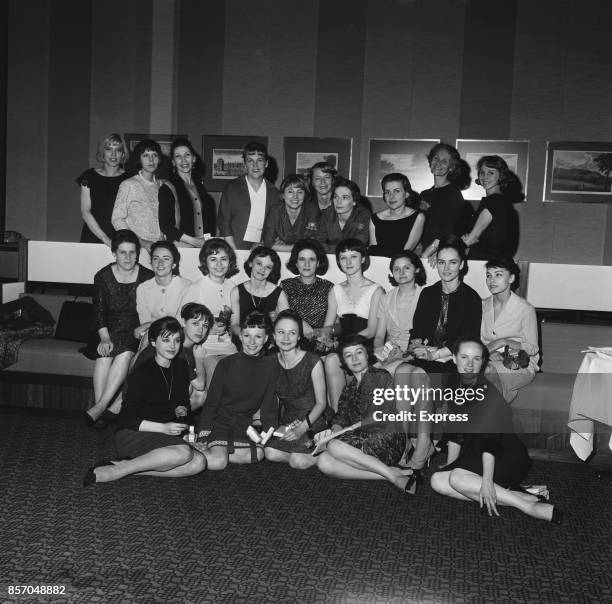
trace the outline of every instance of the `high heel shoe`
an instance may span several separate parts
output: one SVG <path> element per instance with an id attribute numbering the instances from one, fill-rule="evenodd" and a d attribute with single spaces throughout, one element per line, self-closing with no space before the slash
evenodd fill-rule
<path id="1" fill-rule="evenodd" d="M 430 442 L 426 454 L 420 458 L 416 454 L 416 449 L 414 449 L 413 454 L 411 458 L 408 463 L 407 467 L 411 468 L 415 470 L 422 470 L 425 466 L 429 467 L 431 460 L 437 452 L 437 450 L 433 443 Z"/>
<path id="2" fill-rule="evenodd" d="M 83 487 L 87 487 L 93 484 L 97 483 L 97 477 L 96 479 L 95 469 L 105 466 L 113 465 L 110 460 L 105 460 L 94 465 L 89 468 L 84 476 L 82 483 Z"/>
<path id="3" fill-rule="evenodd" d="M 550 522 L 553 524 L 559 525 L 562 524 L 564 516 L 563 511 L 556 506 L 553 506 L 552 514 Z"/>
<path id="4" fill-rule="evenodd" d="M 94 419 L 87 411 L 83 411 L 83 418 L 85 422 L 86 426 L 93 428 L 97 430 L 102 430 L 106 428 L 107 422 L 101 417 Z"/>
<path id="5" fill-rule="evenodd" d="M 416 469 L 413 469 L 413 473 L 408 477 L 408 480 L 404 488 L 404 494 L 415 495 L 416 493 L 417 486 L 422 482 L 423 478 L 420 470 Z"/>
<path id="6" fill-rule="evenodd" d="M 113 424 L 117 423 L 119 415 L 119 414 L 113 412 L 107 409 L 106 409 L 102 414 L 100 418 L 108 424 Z"/>

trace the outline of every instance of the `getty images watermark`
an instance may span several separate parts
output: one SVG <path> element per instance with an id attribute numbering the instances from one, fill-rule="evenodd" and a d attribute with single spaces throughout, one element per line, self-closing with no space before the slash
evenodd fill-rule
<path id="1" fill-rule="evenodd" d="M 393 388 L 374 388 L 372 403 L 378 406 L 390 401 L 405 402 L 413 406 L 421 402 L 452 402 L 459 407 L 467 402 L 482 402 L 485 398 L 487 389 L 486 385 L 474 387 L 451 388 L 429 387 L 421 386 L 417 388 L 397 385 Z M 372 417 L 375 422 L 413 422 L 417 421 L 438 423 L 443 422 L 467 422 L 469 418 L 467 413 L 442 413 L 430 412 L 423 409 L 419 410 L 418 417 L 416 411 L 401 410 L 391 413 L 378 409 L 373 412 Z"/>

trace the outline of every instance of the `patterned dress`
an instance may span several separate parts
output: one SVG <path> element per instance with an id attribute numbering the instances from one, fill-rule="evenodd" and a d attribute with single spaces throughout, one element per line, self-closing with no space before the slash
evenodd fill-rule
<path id="1" fill-rule="evenodd" d="M 360 450 L 364 453 L 375 457 L 387 465 L 396 465 L 401 458 L 406 444 L 406 439 L 401 422 L 377 421 L 378 412 L 392 414 L 396 413 L 395 400 L 385 401 L 380 405 L 373 405 L 373 393 L 376 388 L 394 388 L 393 378 L 384 370 L 370 367 L 359 382 L 353 377 L 343 389 L 339 399 L 338 410 L 331 423 L 345 428 L 361 420 L 361 427 L 341 435 L 338 439 Z"/>
<path id="2" fill-rule="evenodd" d="M 295 312 L 307 323 L 314 328 L 319 328 L 323 327 L 327 311 L 329 290 L 333 288 L 333 283 L 325 279 L 318 277 L 310 284 L 304 284 L 300 277 L 293 277 L 285 280 L 281 282 L 281 286 L 286 295 L 288 300 L 289 308 Z"/>

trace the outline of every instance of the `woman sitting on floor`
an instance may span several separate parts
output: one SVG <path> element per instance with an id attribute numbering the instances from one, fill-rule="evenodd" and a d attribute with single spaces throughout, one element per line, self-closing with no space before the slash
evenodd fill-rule
<path id="1" fill-rule="evenodd" d="M 514 400 L 519 390 L 533 380 L 538 369 L 539 354 L 537 322 L 536 312 L 533 306 L 512 291 L 517 286 L 520 273 L 518 266 L 511 258 L 495 258 L 486 263 L 486 284 L 492 295 L 482 301 L 481 339 L 487 347 L 491 358 L 489 364 L 499 375 L 503 395 L 507 402 Z"/>
<path id="2" fill-rule="evenodd" d="M 414 494 L 418 475 L 411 470 L 403 470 L 395 466 L 402 456 L 405 446 L 405 437 L 399 422 L 375 421 L 373 412 L 396 414 L 395 400 L 387 400 L 382 396 L 377 399 L 374 393 L 384 388 L 394 389 L 393 378 L 385 371 L 371 366 L 375 359 L 370 356 L 368 340 L 358 334 L 342 338 L 338 350 L 343 367 L 352 375 L 350 382 L 343 389 L 339 400 L 338 411 L 332 419 L 332 431 L 336 432 L 360 422 L 360 425 L 328 442 L 326 451 L 316 458 L 319 470 L 330 476 L 343 479 L 360 479 L 387 480 L 405 492 Z"/>
<path id="3" fill-rule="evenodd" d="M 279 366 L 279 374 L 276 389 L 281 407 L 280 429 L 285 431 L 284 436 L 271 438 L 265 450 L 266 459 L 273 461 L 287 462 L 294 468 L 305 469 L 315 464 L 317 460 L 310 454 L 312 434 L 328 428 L 323 416 L 327 404 L 323 364 L 315 353 L 301 350 L 300 343 L 303 337 L 302 322 L 299 316 L 291 310 L 280 312 L 274 324 L 274 339 L 278 352 L 276 356 Z"/>
<path id="4" fill-rule="evenodd" d="M 447 423 L 448 465 L 431 477 L 431 486 L 438 493 L 462 500 L 479 502 L 481 508 L 486 506 L 489 516 L 498 515 L 497 504 L 511 506 L 535 518 L 546 520 L 558 524 L 562 519 L 562 513 L 558 508 L 547 502 L 546 498 L 519 490 L 515 490 L 528 473 L 530 462 L 526 448 L 513 431 L 511 411 L 498 390 L 487 382 L 484 374 L 488 359 L 488 350 L 479 340 L 461 339 L 456 344 L 454 354 L 458 375 L 454 376 L 455 398 L 449 405 L 449 414 L 467 414 L 467 421 Z M 467 389 L 473 390 L 472 395 L 468 396 Z"/>
<path id="5" fill-rule="evenodd" d="M 278 363 L 275 358 L 265 355 L 264 349 L 271 331 L 271 324 L 268 316 L 256 310 L 246 317 L 241 327 L 240 337 L 243 350 L 220 360 L 214 372 L 200 421 L 197 448 L 207 457 L 209 470 L 223 470 L 229 463 L 243 464 L 260 462 L 264 456 L 262 447 L 249 441 L 246 432 L 255 413 L 259 411 L 264 431 L 276 425 L 278 408 L 275 391 L 278 378 Z"/>
<path id="6" fill-rule="evenodd" d="M 139 365 L 129 377 L 127 393 L 118 421 L 118 428 L 115 438 L 116 449 L 119 457 L 128 459 L 111 462 L 104 462 L 89 469 L 83 480 L 83 487 L 98 482 L 110 482 L 132 474 L 144 474 L 166 477 L 180 477 L 196 474 L 206 469 L 206 460 L 204 456 L 190 447 L 180 436 L 188 429 L 190 413 L 189 392 L 189 369 L 185 360 L 178 357 L 183 339 L 183 332 L 178 321 L 172 317 L 165 317 L 152 322 L 148 333 L 149 341 L 155 349 L 155 356 Z"/>

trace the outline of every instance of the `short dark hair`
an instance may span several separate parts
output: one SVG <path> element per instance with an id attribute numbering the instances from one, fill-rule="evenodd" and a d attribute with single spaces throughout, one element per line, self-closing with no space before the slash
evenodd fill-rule
<path id="1" fill-rule="evenodd" d="M 363 336 L 358 334 L 349 334 L 351 335 L 342 336 L 338 345 L 337 352 L 341 367 L 350 374 L 350 371 L 343 357 L 343 351 L 348 347 L 360 345 L 364 347 L 368 356 L 368 365 L 370 366 L 374 364 L 377 360 L 374 354 L 372 342 Z"/>
<path id="2" fill-rule="evenodd" d="M 406 205 L 415 209 L 418 209 L 421 199 L 420 194 L 414 191 L 411 186 L 409 179 L 403 173 L 393 172 L 385 175 L 381 181 L 381 187 L 383 191 L 383 199 L 384 197 L 384 189 L 386 184 L 390 182 L 400 182 L 405 191 L 409 194 L 405 201 Z"/>
<path id="3" fill-rule="evenodd" d="M 175 317 L 165 316 L 153 322 L 150 326 L 148 332 L 148 341 L 152 344 L 160 335 L 169 334 L 180 334 L 181 342 L 184 342 L 184 332 L 179 322 Z"/>
<path id="4" fill-rule="evenodd" d="M 187 138 L 182 137 L 173 140 L 171 144 L 169 156 L 171 162 L 174 162 L 174 153 L 177 148 L 183 146 L 188 148 L 190 152 L 194 157 L 194 161 L 192 173 L 192 179 L 194 175 L 199 183 L 202 179 L 204 171 L 204 166 L 201 157 L 192 144 Z M 173 165 L 173 171 L 176 171 L 175 167 Z"/>
<path id="5" fill-rule="evenodd" d="M 332 199 L 335 194 L 336 189 L 340 187 L 344 187 L 350 189 L 353 200 L 356 204 L 361 202 L 361 192 L 359 187 L 357 183 L 351 180 L 347 179 L 343 177 L 338 177 L 335 181 L 332 188 Z"/>
<path id="6" fill-rule="evenodd" d="M 295 243 L 292 249 L 290 257 L 286 265 L 287 269 L 294 274 L 298 275 L 297 260 L 300 253 L 304 250 L 309 249 L 313 251 L 317 257 L 318 265 L 315 272 L 318 275 L 322 275 L 326 273 L 329 267 L 329 262 L 324 249 L 319 241 L 312 239 L 301 239 Z"/>
<path id="7" fill-rule="evenodd" d="M 459 352 L 461 345 L 465 343 L 473 343 L 477 344 L 481 347 L 482 351 L 482 365 L 479 374 L 482 375 L 485 371 L 490 359 L 490 354 L 488 349 L 486 345 L 477 337 L 460 337 L 454 344 L 452 348 L 452 353 L 456 356 Z"/>
<path id="8" fill-rule="evenodd" d="M 194 302 L 189 302 L 182 306 L 180 313 L 181 318 L 185 321 L 202 318 L 206 320 L 210 328 L 214 322 L 214 318 L 212 312 L 208 308 L 208 307 L 202 304 Z"/>
<path id="9" fill-rule="evenodd" d="M 251 263 L 257 258 L 271 257 L 273 267 L 267 279 L 272 283 L 277 284 L 280 278 L 281 268 L 281 263 L 280 258 L 276 252 L 270 248 L 265 246 L 256 246 L 251 252 L 249 256 L 243 265 L 245 273 L 250 277 L 251 276 L 252 268 Z"/>
<path id="10" fill-rule="evenodd" d="M 355 238 L 348 238 L 342 240 L 337 244 L 335 252 L 336 260 L 338 268 L 342 271 L 339 260 L 341 252 L 352 251 L 360 252 L 362 259 L 362 272 L 364 272 L 370 267 L 370 257 L 365 244 L 361 241 Z"/>
<path id="11" fill-rule="evenodd" d="M 410 250 L 404 250 L 397 253 L 392 256 L 390 261 L 389 268 L 391 275 L 389 275 L 389 281 L 394 287 L 399 285 L 392 275 L 394 265 L 395 261 L 401 258 L 405 258 L 412 264 L 415 269 L 415 284 L 423 286 L 426 282 L 426 272 L 422 262 L 418 255 L 414 252 Z"/>
<path id="12" fill-rule="evenodd" d="M 142 167 L 140 160 L 140 156 L 144 153 L 148 151 L 156 152 L 161 162 L 163 155 L 161 147 L 157 141 L 149 138 L 145 138 L 137 143 L 133 150 L 131 154 L 131 158 L 138 166 Z"/>
<path id="13" fill-rule="evenodd" d="M 267 313 L 262 312 L 259 310 L 253 310 L 244 317 L 240 324 L 241 331 L 248 328 L 259 328 L 264 329 L 267 335 L 270 335 L 272 331 L 272 323 Z"/>
<path id="14" fill-rule="evenodd" d="M 199 266 L 201 273 L 205 276 L 210 274 L 206 265 L 206 261 L 208 257 L 221 251 L 223 251 L 227 253 L 229 260 L 229 267 L 225 278 L 229 278 L 238 273 L 237 260 L 234 249 L 223 239 L 219 238 L 213 238 L 206 240 L 202 246 L 198 256 L 200 265 Z"/>
<path id="15" fill-rule="evenodd" d="M 152 243 L 149 253 L 152 260 L 153 253 L 157 250 L 161 248 L 166 249 L 172 254 L 174 267 L 173 266 L 172 273 L 175 275 L 180 275 L 179 268 L 181 256 L 176 246 L 173 242 L 169 241 L 160 241 Z"/>
<path id="16" fill-rule="evenodd" d="M 242 157 L 245 162 L 248 154 L 258 153 L 263 155 L 266 161 L 268 160 L 268 154 L 266 146 L 258 141 L 250 141 L 243 147 Z"/>
<path id="17" fill-rule="evenodd" d="M 136 252 L 138 257 L 140 254 L 141 246 L 140 241 L 137 236 L 134 232 L 128 229 L 118 229 L 113 235 L 111 239 L 111 250 L 114 254 L 122 243 L 133 243 L 136 247 Z"/>
<path id="18" fill-rule="evenodd" d="M 518 288 L 520 279 L 520 268 L 512 258 L 506 257 L 494 257 L 487 261 L 485 265 L 485 269 L 500 268 L 507 270 L 512 275 L 516 278 L 511 285 L 511 289 L 514 290 Z"/>

